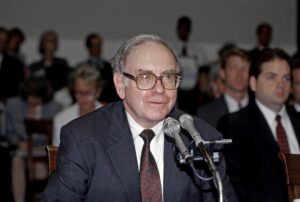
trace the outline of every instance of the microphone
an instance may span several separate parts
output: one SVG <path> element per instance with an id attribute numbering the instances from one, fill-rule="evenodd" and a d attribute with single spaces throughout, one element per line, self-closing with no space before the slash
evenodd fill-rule
<path id="1" fill-rule="evenodd" d="M 175 140 L 176 147 L 178 148 L 184 160 L 190 165 L 192 163 L 192 158 L 189 151 L 188 150 L 179 134 L 180 134 L 180 125 L 178 121 L 170 117 L 167 117 L 164 123 L 164 133 L 168 136 Z"/>
<path id="2" fill-rule="evenodd" d="M 192 138 L 194 139 L 195 143 L 199 150 L 203 155 L 206 160 L 209 169 L 213 175 L 214 181 L 214 183 L 218 191 L 219 195 L 219 201 L 222 202 L 224 197 L 223 192 L 223 185 L 221 177 L 218 170 L 204 145 L 206 143 L 202 138 L 197 130 L 194 125 L 194 121 L 192 117 L 191 116 L 187 114 L 182 114 L 179 119 L 181 127 L 188 131 Z"/>
<path id="3" fill-rule="evenodd" d="M 192 117 L 193 116 L 191 116 L 187 114 L 184 114 L 180 116 L 179 120 L 181 127 L 188 131 L 191 136 L 194 140 L 197 146 L 198 145 L 201 143 L 204 144 L 204 141 L 197 130 L 194 125 L 194 121 Z"/>

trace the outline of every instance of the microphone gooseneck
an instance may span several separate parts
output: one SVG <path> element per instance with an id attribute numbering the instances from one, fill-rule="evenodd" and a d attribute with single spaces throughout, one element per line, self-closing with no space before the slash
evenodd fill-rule
<path id="1" fill-rule="evenodd" d="M 219 195 L 219 202 L 223 202 L 224 200 L 223 189 L 223 185 L 221 177 L 218 170 L 208 152 L 204 145 L 206 143 L 205 142 L 200 135 L 200 134 L 197 130 L 194 124 L 194 120 L 193 120 L 192 116 L 191 116 L 187 114 L 182 114 L 179 119 L 181 127 L 188 131 L 188 132 L 195 142 L 196 145 L 199 151 L 201 152 L 205 159 L 207 163 L 208 167 L 212 174 L 214 179 L 214 183 L 218 191 Z"/>

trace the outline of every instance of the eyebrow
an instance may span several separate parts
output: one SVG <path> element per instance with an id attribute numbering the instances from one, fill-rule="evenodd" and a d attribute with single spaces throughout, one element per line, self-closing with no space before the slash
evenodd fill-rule
<path id="1" fill-rule="evenodd" d="M 171 74 L 169 73 L 173 74 L 177 74 L 180 73 L 176 70 L 171 69 L 167 70 L 166 70 L 161 73 L 162 74 Z M 141 73 L 147 73 L 154 74 L 151 70 L 147 70 L 139 69 L 138 72 Z"/>

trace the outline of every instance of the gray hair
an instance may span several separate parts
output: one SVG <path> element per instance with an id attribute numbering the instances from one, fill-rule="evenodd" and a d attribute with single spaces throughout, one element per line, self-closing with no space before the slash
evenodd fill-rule
<path id="1" fill-rule="evenodd" d="M 113 57 L 112 62 L 112 66 L 115 73 L 117 72 L 121 73 L 124 71 L 127 57 L 131 52 L 139 46 L 148 42 L 152 42 L 155 43 L 160 44 L 166 47 L 171 53 L 173 55 L 176 62 L 176 70 L 180 71 L 181 73 L 181 69 L 178 57 L 174 52 L 159 36 L 152 34 L 143 34 L 135 36 L 134 37 L 124 42 L 118 50 L 115 56 Z"/>
<path id="2" fill-rule="evenodd" d="M 75 81 L 78 79 L 80 79 L 89 84 L 94 83 L 96 84 L 97 89 L 100 89 L 101 87 L 101 78 L 100 71 L 93 65 L 85 63 L 83 63 L 78 66 L 72 74 L 71 77 L 71 87 L 74 87 Z"/>

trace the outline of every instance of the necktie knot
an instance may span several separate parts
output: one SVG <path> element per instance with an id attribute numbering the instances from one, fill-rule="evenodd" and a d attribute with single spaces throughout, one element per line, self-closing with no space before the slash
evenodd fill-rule
<path id="1" fill-rule="evenodd" d="M 145 131 L 144 129 L 140 135 L 142 139 L 143 139 L 145 143 L 150 143 L 153 138 L 154 138 L 155 134 L 153 131 L 154 130 L 149 129 L 145 129 Z"/>
<path id="2" fill-rule="evenodd" d="M 281 120 L 281 115 L 276 115 L 275 121 L 276 120 L 278 122 L 282 121 Z"/>

